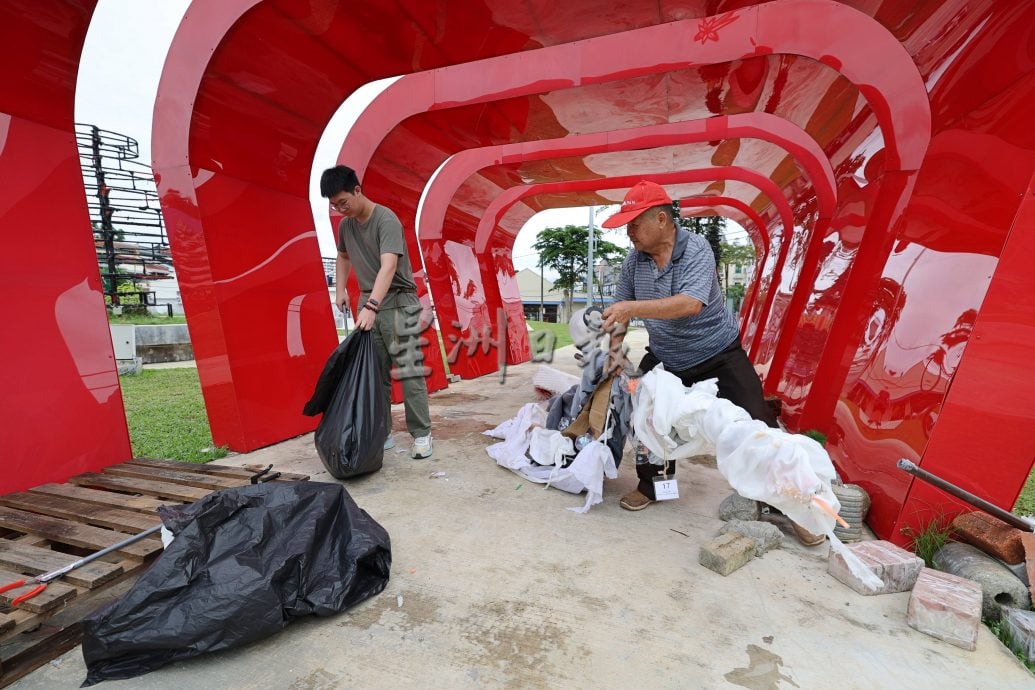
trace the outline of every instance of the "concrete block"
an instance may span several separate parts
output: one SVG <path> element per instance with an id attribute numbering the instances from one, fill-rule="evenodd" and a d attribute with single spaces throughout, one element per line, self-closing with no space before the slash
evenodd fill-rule
<path id="1" fill-rule="evenodd" d="M 1027 587 L 1007 567 L 983 552 L 968 544 L 958 543 L 948 543 L 931 557 L 935 568 L 976 582 L 981 588 L 983 596 L 983 616 L 991 620 L 1000 620 L 1004 608 L 1030 608 L 1031 598 Z"/>
<path id="2" fill-rule="evenodd" d="M 1016 609 L 1009 609 L 1004 616 L 1004 622 L 1009 633 L 1010 647 L 1016 652 L 1022 652 L 1029 661 L 1035 660 L 1035 612 Z"/>
<path id="3" fill-rule="evenodd" d="M 924 568 L 917 579 L 911 594 L 907 610 L 907 623 L 916 630 L 970 651 L 975 650 L 981 621 L 982 601 L 981 588 L 977 583 L 951 574 Z"/>
<path id="4" fill-rule="evenodd" d="M 924 560 L 888 541 L 877 540 L 848 545 L 845 547 L 859 558 L 866 567 L 879 578 L 883 584 L 878 590 L 871 589 L 852 573 L 842 555 L 831 549 L 828 561 L 828 573 L 838 580 L 860 594 L 873 595 L 909 591 L 914 585 L 924 566 Z"/>
<path id="5" fill-rule="evenodd" d="M 982 551 L 1008 564 L 1019 564 L 1025 560 L 1021 536 L 1025 533 L 983 512 L 963 513 L 955 518 L 952 524 L 957 540 L 973 545 Z"/>
<path id="6" fill-rule="evenodd" d="M 1035 533 L 1024 533 L 1021 538 L 1023 547 L 1025 552 L 1025 570 L 1029 587 L 1029 592 L 1034 602 L 1035 600 Z"/>
<path id="7" fill-rule="evenodd" d="M 761 504 L 754 500 L 745 498 L 736 493 L 733 493 L 721 502 L 719 509 L 719 518 L 724 521 L 734 520 L 751 521 L 758 521 L 761 516 Z"/>
<path id="8" fill-rule="evenodd" d="M 736 533 L 754 539 L 756 543 L 755 557 L 760 557 L 768 551 L 781 545 L 783 538 L 783 534 L 777 526 L 771 523 L 759 521 L 746 521 L 734 519 L 727 522 L 720 530 L 720 534 Z"/>
<path id="9" fill-rule="evenodd" d="M 734 533 L 729 533 L 718 536 L 700 548 L 699 557 L 699 563 L 707 568 L 724 576 L 728 575 L 741 567 L 754 558 L 756 547 L 755 539 Z"/>
<path id="10" fill-rule="evenodd" d="M 117 360 L 117 366 L 118 376 L 129 376 L 141 374 L 143 362 L 141 358 L 138 357 L 131 360 Z"/>

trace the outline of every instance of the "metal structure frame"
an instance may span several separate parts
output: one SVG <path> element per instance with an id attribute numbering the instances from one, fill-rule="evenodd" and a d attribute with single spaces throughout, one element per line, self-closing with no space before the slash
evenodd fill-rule
<path id="1" fill-rule="evenodd" d="M 422 299 L 445 322 L 473 294 L 487 313 L 507 309 L 515 326 L 508 339 L 508 362 L 528 356 L 511 260 L 513 239 L 529 216 L 544 208 L 614 203 L 634 174 L 661 179 L 673 195 L 726 212 L 768 239 L 742 312 L 743 335 L 768 392 L 780 398 L 790 428 L 822 430 L 841 473 L 868 488 L 874 500 L 870 523 L 880 535 L 902 542 L 902 531 L 956 505 L 893 469 L 901 456 L 1002 506 L 1013 504 L 1035 457 L 1028 407 L 1035 385 L 1027 372 L 1035 355 L 1035 289 L 1023 263 L 1033 243 L 1035 148 L 1027 125 L 1035 96 L 1035 60 L 1015 47 L 1035 44 L 1035 5 L 987 0 L 878 1 L 774 0 L 707 16 L 704 3 L 634 0 L 604 17 L 590 0 L 571 0 L 563 14 L 548 11 L 549 3 L 450 2 L 432 17 L 408 0 L 380 0 L 349 9 L 316 0 L 229 0 L 191 5 L 170 50 L 155 105 L 154 168 L 215 441 L 244 451 L 312 429 L 300 407 L 336 339 L 307 196 L 315 145 L 338 104 L 365 82 L 405 74 L 374 100 L 343 143 L 339 160 L 357 169 L 368 195 L 398 212 L 404 223 Z M 14 69 L 0 77 L 0 172 L 17 183 L 0 190 L 0 225 L 8 229 L 44 224 L 61 240 L 58 266 L 37 276 L 8 259 L 4 293 L 31 287 L 26 305 L 5 298 L 15 321 L 39 330 L 48 364 L 21 368 L 9 388 L 3 447 L 15 449 L 14 475 L 0 490 L 12 490 L 124 459 L 129 453 L 84 199 L 53 201 L 52 188 L 77 189 L 71 108 L 75 69 L 94 2 L 87 0 L 12 0 L 1 9 L 0 26 L 20 28 L 0 49 Z M 76 441 L 50 437 L 40 452 L 32 452 L 44 428 L 26 416 L 42 380 L 66 402 L 57 419 Z M 784 129 L 803 132 L 811 163 L 786 146 L 762 141 Z M 430 347 L 431 389 L 447 385 L 436 347 Z M 435 170 L 453 156 L 427 193 L 418 235 L 416 208 Z M 4 361 L 21 363 L 29 354 L 22 345 L 5 343 Z M 737 133 L 728 123 L 753 116 L 760 134 Z M 491 371 L 490 362 L 471 361 L 468 376 Z"/>

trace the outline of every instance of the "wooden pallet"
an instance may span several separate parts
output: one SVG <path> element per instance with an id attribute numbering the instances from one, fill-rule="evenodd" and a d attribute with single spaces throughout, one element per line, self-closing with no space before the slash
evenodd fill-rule
<path id="1" fill-rule="evenodd" d="M 48 484 L 0 497 L 0 584 L 49 572 L 159 524 L 157 507 L 190 503 L 217 490 L 248 485 L 260 466 L 198 465 L 167 460 L 137 459 L 98 472 L 79 475 L 62 484 Z M 11 602 L 36 583 L 0 594 L 0 687 L 6 686 L 78 644 L 81 638 L 80 621 L 89 613 L 126 592 L 141 570 L 163 550 L 157 533 L 81 567 L 52 582 L 44 592 L 13 609 Z M 308 475 L 283 473 L 276 481 L 308 480 Z"/>

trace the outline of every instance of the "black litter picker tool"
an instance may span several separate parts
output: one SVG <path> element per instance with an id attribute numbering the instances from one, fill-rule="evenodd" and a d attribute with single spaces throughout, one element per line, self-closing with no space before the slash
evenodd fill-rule
<path id="1" fill-rule="evenodd" d="M 73 562 L 59 569 L 30 578 L 23 578 L 0 586 L 0 593 L 35 583 L 39 584 L 30 591 L 15 598 L 11 603 L 11 607 L 16 607 L 28 600 L 42 593 L 47 587 L 49 582 L 53 581 L 72 571 L 115 551 L 122 549 L 159 531 L 163 525 L 159 524 L 140 533 Z"/>

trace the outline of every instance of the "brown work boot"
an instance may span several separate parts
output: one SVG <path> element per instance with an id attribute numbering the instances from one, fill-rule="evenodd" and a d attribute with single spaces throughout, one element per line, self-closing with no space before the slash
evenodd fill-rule
<path id="1" fill-rule="evenodd" d="M 642 510 L 654 501 L 637 490 L 633 490 L 620 499 L 620 506 L 624 509 L 631 511 L 637 511 Z"/>
<path id="2" fill-rule="evenodd" d="M 822 543 L 826 539 L 825 535 L 817 535 L 808 531 L 796 523 L 791 520 L 791 525 L 795 534 L 795 535 L 801 544 L 808 547 L 816 546 Z"/>

